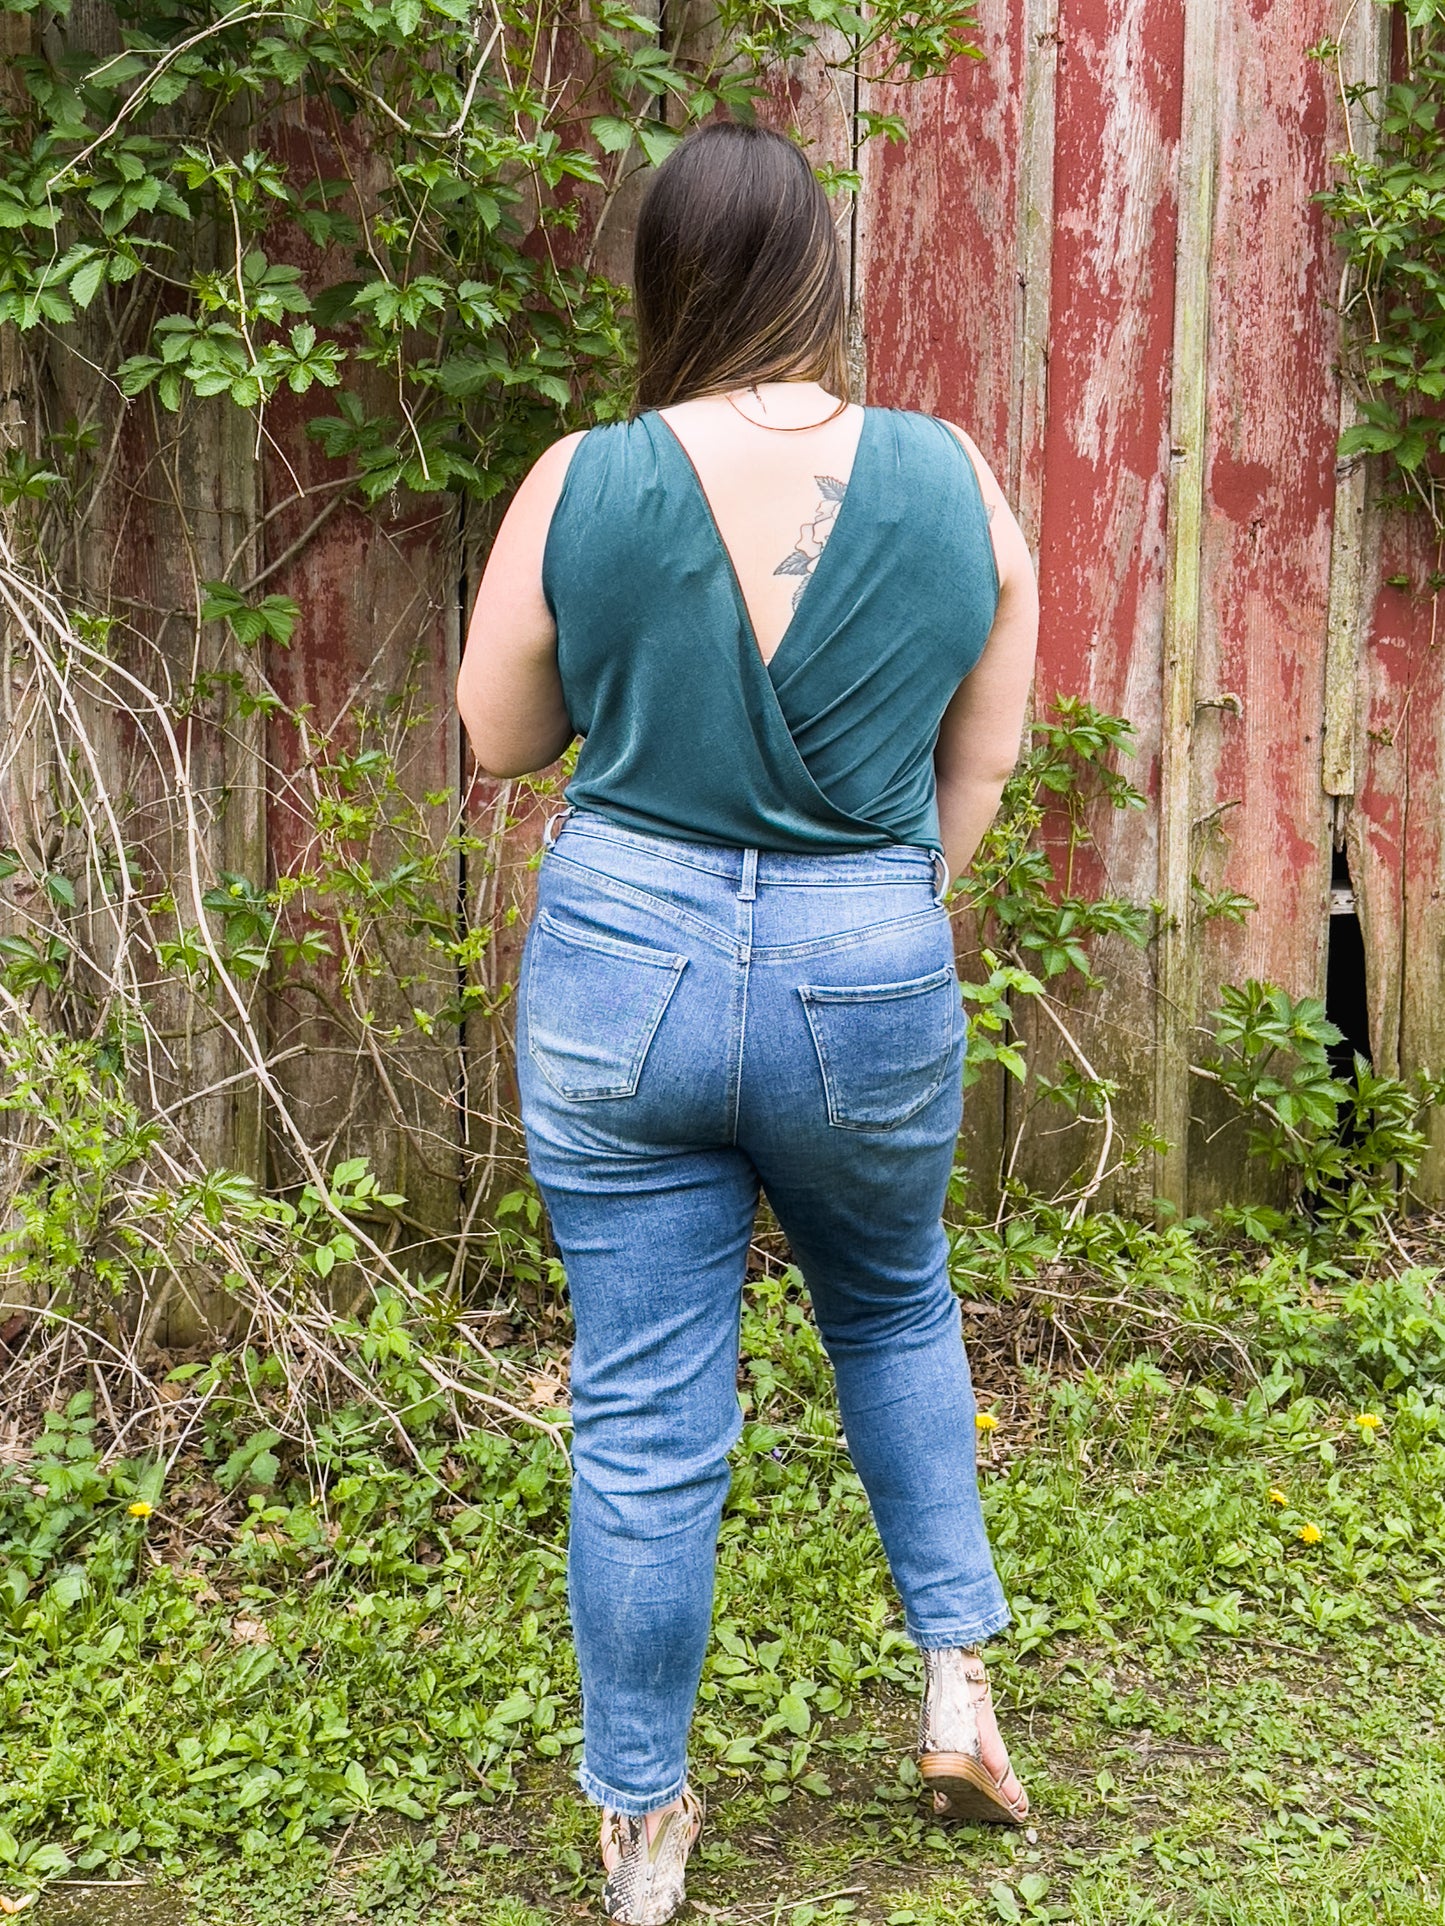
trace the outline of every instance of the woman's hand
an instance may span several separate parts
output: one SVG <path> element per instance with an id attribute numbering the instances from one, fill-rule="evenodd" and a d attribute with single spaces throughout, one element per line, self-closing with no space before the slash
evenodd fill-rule
<path id="1" fill-rule="evenodd" d="M 1039 604 L 1035 572 L 1025 539 L 996 481 L 974 444 L 961 430 L 954 428 L 977 472 L 989 521 L 1001 587 L 996 615 L 982 655 L 953 698 L 942 721 L 934 760 L 941 834 L 950 877 L 957 877 L 967 868 L 997 810 L 1002 791 L 1017 762 L 1033 672 L 1039 624 Z"/>
<path id="2" fill-rule="evenodd" d="M 555 625 L 542 588 L 542 561 L 548 531 L 580 433 L 557 442 L 541 456 L 518 488 L 494 541 L 473 610 L 457 686 L 458 707 L 479 767 L 490 776 L 507 779 L 545 768 L 561 755 L 576 733 L 566 711 L 557 661 Z"/>

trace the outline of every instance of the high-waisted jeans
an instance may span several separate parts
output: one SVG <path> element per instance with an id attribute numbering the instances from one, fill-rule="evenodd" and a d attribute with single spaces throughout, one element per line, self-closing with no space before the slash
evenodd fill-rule
<path id="1" fill-rule="evenodd" d="M 949 930 L 926 849 L 798 856 L 660 840 L 573 814 L 545 855 L 519 989 L 518 1064 L 530 1162 L 564 1263 L 577 1326 L 572 1363 L 573 1463 L 569 1595 L 584 1696 L 583 1791 L 613 1811 L 640 1814 L 670 1802 L 684 1786 L 687 1736 L 710 1627 L 717 1532 L 741 1421 L 736 1392 L 740 1299 L 760 1186 L 804 1276 L 836 1379 L 847 1444 L 870 1501 L 913 1640 L 924 1649 L 976 1644 L 1009 1620 L 982 1523 L 975 1472 L 975 1407 L 940 1219 L 960 1121 L 965 1032 Z"/>

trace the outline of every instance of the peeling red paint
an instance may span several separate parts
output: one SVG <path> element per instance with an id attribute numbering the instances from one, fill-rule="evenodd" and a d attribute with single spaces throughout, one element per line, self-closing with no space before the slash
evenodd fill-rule
<path id="1" fill-rule="evenodd" d="M 1198 1015 L 1212 1007 L 1221 983 L 1260 974 L 1298 994 L 1323 992 L 1334 805 L 1322 787 L 1326 645 L 1339 406 L 1335 297 L 1340 265 L 1317 196 L 1346 140 L 1331 75 L 1307 50 L 1339 29 L 1336 0 L 1218 0 L 1205 486 L 1191 768 L 1195 869 L 1204 887 L 1244 892 L 1260 906 L 1242 927 L 1209 920 L 1197 926 Z M 1133 779 L 1158 800 L 1183 0 L 1060 0 L 1046 409 L 1041 449 L 1023 450 L 1025 469 L 1042 459 L 1040 700 L 1075 692 L 1136 722 L 1141 743 Z M 999 465 L 1020 406 L 1012 355 L 1024 245 L 1017 214 L 1019 156 L 1029 62 L 1023 0 L 989 0 L 980 13 L 988 62 L 891 101 L 913 130 L 910 143 L 872 163 L 860 219 L 871 398 L 951 413 Z M 1445 713 L 1434 604 L 1381 587 L 1362 664 L 1362 732 L 1352 838 L 1382 1054 L 1445 1066 Z M 1098 855 L 1074 874 L 1146 900 L 1157 888 L 1157 813 L 1121 815 L 1102 825 Z M 1153 986 L 1126 961 L 1095 1022 L 1154 1034 Z M 1439 562 L 1419 535 L 1395 531 L 1381 576 L 1406 570 L 1418 586 Z"/>

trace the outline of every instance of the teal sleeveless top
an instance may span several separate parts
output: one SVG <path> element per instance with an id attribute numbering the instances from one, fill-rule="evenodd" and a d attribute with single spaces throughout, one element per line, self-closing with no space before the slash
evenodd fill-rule
<path id="1" fill-rule="evenodd" d="M 584 740 L 565 800 L 633 831 L 690 841 L 793 853 L 827 853 L 909 844 L 941 849 L 932 761 L 941 717 L 982 650 L 997 608 L 998 580 L 985 508 L 971 461 L 955 435 L 933 416 L 868 407 L 846 493 L 779 647 L 767 664 L 759 652 L 739 583 L 696 472 L 680 441 L 657 412 L 589 430 L 573 454 L 545 545 L 542 585 L 557 626 L 559 669 L 569 717 Z"/>

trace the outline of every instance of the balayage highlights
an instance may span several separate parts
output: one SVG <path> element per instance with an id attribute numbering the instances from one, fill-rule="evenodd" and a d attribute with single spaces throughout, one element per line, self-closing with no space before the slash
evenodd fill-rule
<path id="1" fill-rule="evenodd" d="M 641 206 L 634 252 L 634 291 L 639 367 L 635 406 L 638 412 L 778 379 L 816 380 L 831 392 L 847 396 L 846 295 L 842 264 L 826 196 L 801 150 L 787 138 L 762 128 L 720 124 L 694 131 L 676 148 L 653 177 Z"/>

